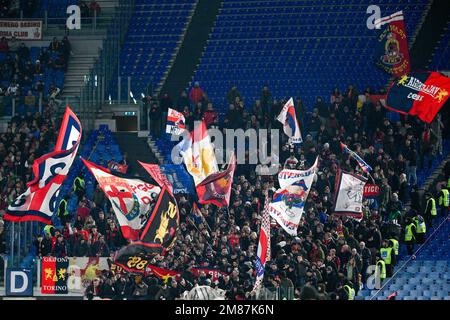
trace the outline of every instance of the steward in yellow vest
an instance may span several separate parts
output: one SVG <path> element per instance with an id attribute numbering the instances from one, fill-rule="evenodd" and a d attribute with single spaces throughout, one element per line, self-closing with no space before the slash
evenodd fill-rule
<path id="1" fill-rule="evenodd" d="M 450 193 L 449 191 L 450 187 L 446 187 L 444 186 L 440 192 L 439 195 L 438 199 L 438 203 L 440 207 L 441 216 L 447 217 L 446 216 L 448 215 L 448 211 L 450 206 Z"/>
<path id="2" fill-rule="evenodd" d="M 390 244 L 390 246 L 393 250 L 393 255 L 395 255 L 395 262 L 394 260 L 393 264 L 395 267 L 397 260 L 396 262 L 399 252 L 399 241 L 393 236 L 391 236 L 390 240 L 389 238 Z"/>
<path id="3" fill-rule="evenodd" d="M 68 205 L 67 201 L 68 197 L 66 195 L 66 197 L 62 199 L 59 205 L 57 213 L 62 225 L 65 225 L 68 220 L 69 222 L 69 213 L 67 209 L 67 205 Z"/>
<path id="4" fill-rule="evenodd" d="M 347 294 L 348 298 L 348 300 L 354 300 L 355 296 L 355 290 L 349 285 L 347 284 L 343 286 L 344 289 Z"/>
<path id="5" fill-rule="evenodd" d="M 423 217 L 420 214 L 416 213 L 416 216 L 411 220 L 414 222 L 416 229 L 416 243 L 420 244 L 424 243 L 425 239 L 426 229 L 426 224 Z"/>
<path id="6" fill-rule="evenodd" d="M 377 256 L 376 269 L 376 271 L 380 278 L 381 282 L 386 278 L 386 266 L 384 260 L 379 256 Z"/>
<path id="7" fill-rule="evenodd" d="M 385 263 L 386 269 L 386 273 L 387 277 L 391 277 L 392 276 L 393 268 L 393 264 L 395 261 L 395 256 L 393 248 L 389 246 L 389 242 L 388 240 L 384 240 L 383 242 L 383 246 L 380 250 L 380 254 L 381 258 Z"/>
<path id="8" fill-rule="evenodd" d="M 413 253 L 414 246 L 416 239 L 416 227 L 414 223 L 412 222 L 411 218 L 408 217 L 406 220 L 404 232 L 404 241 L 407 246 L 408 251 L 408 255 L 412 255 Z"/>
<path id="9" fill-rule="evenodd" d="M 436 202 L 431 193 L 427 192 L 425 195 L 426 201 L 426 206 L 424 214 L 424 217 L 426 221 L 426 223 L 431 229 L 433 226 L 433 221 L 434 219 L 437 215 Z"/>
<path id="10" fill-rule="evenodd" d="M 85 188 L 85 184 L 84 179 L 81 178 L 81 176 L 79 176 L 75 178 L 73 185 L 73 190 L 76 195 L 77 195 L 78 201 L 78 202 L 81 201 L 82 197 L 83 197 Z"/>

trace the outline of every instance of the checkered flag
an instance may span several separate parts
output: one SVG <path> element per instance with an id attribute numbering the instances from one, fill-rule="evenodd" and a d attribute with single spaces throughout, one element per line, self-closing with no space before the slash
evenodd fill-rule
<path id="1" fill-rule="evenodd" d="M 268 193 L 266 196 L 264 210 L 262 216 L 262 222 L 260 230 L 259 242 L 258 246 L 257 255 L 255 266 L 257 272 L 257 276 L 253 292 L 258 292 L 261 286 L 264 275 L 264 271 L 266 262 L 270 260 L 270 220 L 269 209 L 270 199 Z"/>

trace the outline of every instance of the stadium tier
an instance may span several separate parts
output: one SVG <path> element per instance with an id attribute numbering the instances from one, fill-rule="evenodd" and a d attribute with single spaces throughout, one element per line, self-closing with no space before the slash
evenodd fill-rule
<path id="1" fill-rule="evenodd" d="M 308 108 L 312 108 L 317 96 L 327 97 L 335 86 L 342 90 L 351 84 L 357 84 L 361 90 L 370 87 L 377 91 L 387 84 L 388 76 L 373 65 L 373 49 L 376 43 L 375 30 L 371 30 L 366 27 L 366 1 L 317 1 L 313 4 L 309 1 L 247 1 L 233 0 L 224 1 L 197 71 L 192 80 L 200 81 L 217 108 L 226 108 L 225 96 L 232 85 L 236 85 L 244 97 L 252 101 L 260 97 L 261 88 L 266 85 L 272 90 L 275 99 L 285 99 L 293 95 L 300 96 Z M 428 1 L 378 1 L 382 11 L 390 14 L 403 9 L 407 34 L 411 40 L 427 8 Z"/>
<path id="2" fill-rule="evenodd" d="M 120 57 L 120 75 L 126 84 L 126 77 L 131 77 L 132 84 L 131 89 L 135 96 L 139 96 L 143 93 L 148 93 L 148 87 L 159 85 L 171 64 L 179 46 L 191 15 L 197 1 L 193 0 L 180 2 L 176 0 L 155 1 L 137 0 L 136 5 L 128 27 L 127 37 L 121 48 Z M 115 77 L 110 88 L 112 99 L 117 99 L 117 77 Z"/>

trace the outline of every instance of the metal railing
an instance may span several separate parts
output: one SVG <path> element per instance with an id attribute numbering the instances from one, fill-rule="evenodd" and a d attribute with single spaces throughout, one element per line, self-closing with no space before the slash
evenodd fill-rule
<path id="1" fill-rule="evenodd" d="M 395 272 L 381 287 L 381 288 L 376 291 L 370 299 L 370 300 L 374 300 L 392 280 L 396 278 L 396 275 L 406 267 L 411 261 L 415 261 L 416 256 L 417 256 L 424 247 L 436 234 L 445 223 L 448 223 L 448 216 L 443 219 L 443 220 L 439 225 L 433 232 L 417 250 L 410 256 L 408 260 L 404 262 L 402 266 L 397 270 Z"/>
<path id="2" fill-rule="evenodd" d="M 8 118 L 13 117 L 16 113 L 20 111 L 18 106 L 24 105 L 25 96 L 0 96 L 0 119 L 3 117 Z M 38 111 L 42 113 L 44 100 L 42 93 L 36 98 L 36 102 L 34 106 L 34 111 Z M 25 106 L 23 111 L 25 111 L 30 107 Z"/>

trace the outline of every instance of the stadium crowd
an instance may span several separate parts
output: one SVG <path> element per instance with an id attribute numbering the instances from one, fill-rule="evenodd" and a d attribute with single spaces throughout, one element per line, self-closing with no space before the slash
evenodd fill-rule
<path id="1" fill-rule="evenodd" d="M 16 113 L 23 114 L 29 113 L 34 113 L 37 109 L 40 103 L 47 104 L 55 111 L 61 102 L 58 98 L 60 97 L 62 83 L 58 83 L 57 79 L 66 72 L 67 64 L 71 54 L 71 44 L 66 36 L 60 42 L 56 37 L 50 42 L 48 47 L 42 47 L 37 60 L 31 62 L 30 49 L 25 44 L 14 37 L 8 41 L 4 36 L 0 41 L 0 117 L 4 114 L 7 107 L 11 107 L 13 99 L 16 106 Z"/>
<path id="2" fill-rule="evenodd" d="M 352 299 L 362 287 L 368 276 L 365 271 L 369 265 L 377 264 L 384 271 L 384 277 L 391 275 L 398 251 L 395 241 L 406 242 L 410 255 L 415 243 L 424 240 L 424 222 L 428 232 L 436 215 L 429 200 L 430 194 L 424 199 L 418 192 L 417 170 L 430 167 L 433 156 L 442 151 L 443 125 L 439 118 L 430 126 L 414 118 L 402 117 L 400 121 L 393 123 L 387 118 L 386 111 L 379 101 L 371 102 L 368 89 L 363 93 L 367 98 L 364 103 L 358 102 L 356 89 L 350 86 L 344 94 L 335 89 L 328 100 L 319 98 L 309 114 L 298 97 L 295 104 L 302 132 L 306 134 L 300 148 L 291 149 L 285 141 L 279 152 L 280 168 L 309 169 L 318 154 L 320 160 L 318 176 L 310 192 L 296 237 L 289 236 L 273 221 L 271 231 L 271 259 L 267 262 L 263 286 L 265 294 L 277 292 L 280 298 L 321 299 Z M 163 280 L 151 273 L 147 275 L 116 274 L 107 270 L 87 287 L 86 296 L 90 299 L 95 297 L 117 299 L 176 299 L 195 285 L 207 285 L 225 290 L 227 299 L 243 300 L 256 298 L 252 291 L 255 279 L 254 262 L 256 255 L 262 210 L 266 193 L 278 188 L 276 176 L 256 175 L 255 165 L 239 164 L 236 171 L 228 210 L 205 204 L 199 212 L 192 209 L 193 199 L 188 195 L 177 195 L 180 212 L 180 228 L 175 246 L 163 257 L 158 255 L 152 258 L 151 265 L 177 271 L 181 277 Z M 127 243 L 119 231 L 117 221 L 101 189 L 97 186 L 92 200 L 85 197 L 82 183 L 76 182 L 74 189 L 80 201 L 76 212 L 67 212 L 66 205 L 59 205 L 58 214 L 62 227 L 46 227 L 44 234 L 37 237 L 33 247 L 37 256 L 85 256 L 112 257 L 114 251 Z M 216 112 L 197 82 L 189 93 L 183 92 L 176 104 L 165 94 L 160 100 L 150 97 L 144 98 L 150 107 L 150 122 L 155 121 L 151 113 L 157 111 L 159 121 L 164 121 L 162 116 L 171 105 L 185 114 L 187 125 L 191 127 L 194 120 L 204 119 L 209 127 L 230 128 L 282 128 L 276 118 L 284 103 L 273 99 L 267 86 L 262 90 L 260 99 L 248 107 L 235 86 L 226 94 L 229 105 L 227 113 L 223 116 Z M 1 201 L 0 208 L 3 212 L 16 195 L 24 191 L 24 182 L 30 180 L 32 160 L 39 156 L 55 140 L 54 123 L 45 116 L 37 114 L 13 118 L 6 133 L 0 134 L 0 181 Z M 364 200 L 362 221 L 332 213 L 337 168 L 360 173 L 357 163 L 340 149 L 340 140 L 359 154 L 373 168 L 371 180 L 381 188 L 378 198 Z M 216 280 L 202 271 L 196 278 L 190 270 L 195 266 L 218 270 L 223 274 Z"/>

